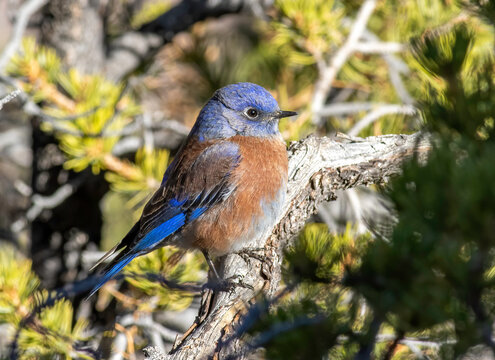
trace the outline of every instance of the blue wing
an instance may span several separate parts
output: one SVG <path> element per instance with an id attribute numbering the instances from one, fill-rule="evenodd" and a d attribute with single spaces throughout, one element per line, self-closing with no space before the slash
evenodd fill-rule
<path id="1" fill-rule="evenodd" d="M 133 258 L 147 253 L 165 244 L 171 236 L 178 233 L 182 227 L 194 221 L 210 208 L 228 197 L 236 187 L 231 178 L 231 172 L 239 165 L 240 157 L 238 145 L 227 141 L 221 141 L 207 147 L 199 152 L 197 156 L 191 156 L 187 144 L 166 171 L 162 184 L 146 205 L 140 219 L 120 242 L 99 260 L 95 267 L 116 252 L 121 251 L 110 264 L 106 266 L 89 296 L 93 295 L 100 287 L 123 269 Z"/>

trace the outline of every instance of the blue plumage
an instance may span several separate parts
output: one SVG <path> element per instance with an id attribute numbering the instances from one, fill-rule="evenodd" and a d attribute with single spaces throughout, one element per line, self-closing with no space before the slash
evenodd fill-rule
<path id="1" fill-rule="evenodd" d="M 239 83 L 235 84 L 229 85 L 217 91 L 213 96 L 213 98 L 217 98 L 226 107 L 240 112 L 244 110 L 248 107 L 254 107 L 265 112 L 270 113 L 277 111 L 279 108 L 278 104 L 268 91 L 262 87 L 258 85 L 250 83 Z"/>
<path id="2" fill-rule="evenodd" d="M 277 102 L 266 90 L 259 86 L 251 83 L 238 83 L 219 89 L 202 109 L 195 124 L 184 145 L 166 171 L 160 187 L 145 206 L 142 216 L 125 237 L 96 264 L 99 264 L 116 252 L 119 253 L 102 272 L 97 284 L 91 292 L 91 296 L 106 282 L 123 269 L 132 259 L 178 239 L 177 243 L 185 247 L 192 246 L 198 247 L 206 253 L 211 246 L 221 247 L 218 241 L 225 241 L 225 247 L 233 240 L 225 233 L 225 240 L 217 236 L 224 236 L 212 226 L 213 222 L 222 220 L 222 213 L 230 213 L 229 221 L 236 221 L 233 214 L 239 211 L 222 211 L 236 205 L 237 189 L 242 187 L 238 176 L 234 175 L 245 160 L 241 146 L 243 137 L 254 139 L 266 139 L 270 143 L 274 138 L 283 151 L 285 158 L 282 168 L 286 170 L 286 159 L 285 149 L 278 130 L 278 122 L 280 118 L 293 115 L 296 113 L 280 111 Z M 286 173 L 281 173 L 277 193 L 285 192 Z M 263 224 L 269 220 L 275 216 L 271 207 L 264 207 L 270 218 L 264 220 Z M 204 237 L 217 239 L 207 246 Z M 244 215 L 249 218 L 255 216 L 248 213 Z M 203 235 L 203 229 L 210 229 Z M 239 170 L 241 175 L 247 172 Z"/>

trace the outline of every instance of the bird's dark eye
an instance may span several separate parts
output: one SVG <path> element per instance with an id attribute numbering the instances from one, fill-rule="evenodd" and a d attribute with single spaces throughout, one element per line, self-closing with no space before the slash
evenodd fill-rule
<path id="1" fill-rule="evenodd" d="M 247 116 L 249 116 L 251 118 L 255 118 L 257 117 L 259 113 L 258 110 L 257 110 L 253 108 L 248 108 L 246 111 Z"/>

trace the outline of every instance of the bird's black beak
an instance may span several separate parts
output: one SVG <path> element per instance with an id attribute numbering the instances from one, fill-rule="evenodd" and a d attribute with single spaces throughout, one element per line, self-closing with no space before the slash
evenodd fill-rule
<path id="1" fill-rule="evenodd" d="M 286 111 L 278 110 L 280 111 L 276 111 L 273 116 L 278 119 L 289 117 L 297 115 L 297 112 L 291 111 Z"/>

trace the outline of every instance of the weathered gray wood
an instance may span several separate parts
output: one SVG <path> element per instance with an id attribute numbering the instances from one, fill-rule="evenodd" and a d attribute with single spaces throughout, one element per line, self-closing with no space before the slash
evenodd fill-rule
<path id="1" fill-rule="evenodd" d="M 240 358 L 246 358 L 247 354 L 242 355 L 245 348 L 242 338 L 231 340 L 239 319 L 246 309 L 246 305 L 253 302 L 256 295 L 261 291 L 269 298 L 275 295 L 281 278 L 282 248 L 301 230 L 309 216 L 315 212 L 318 204 L 326 200 L 335 199 L 335 191 L 361 185 L 386 183 L 389 177 L 400 173 L 402 163 L 415 154 L 421 159 L 425 159 L 430 149 L 430 138 L 422 134 L 418 133 L 413 135 L 387 135 L 362 139 L 339 135 L 334 138 L 323 138 L 311 137 L 292 143 L 288 150 L 289 156 L 289 188 L 284 214 L 273 229 L 268 229 L 264 235 L 250 244 L 251 248 L 264 248 L 259 256 L 242 257 L 236 254 L 228 255 L 220 260 L 223 278 L 239 276 L 243 283 L 253 288 L 237 287 L 232 292 L 221 292 L 215 295 L 212 308 L 205 320 L 201 323 L 168 355 L 155 348 L 148 348 L 148 358 L 153 360 L 162 359 L 176 360 L 183 359 L 203 359 L 207 358 L 220 359 L 232 354 L 240 354 Z"/>

